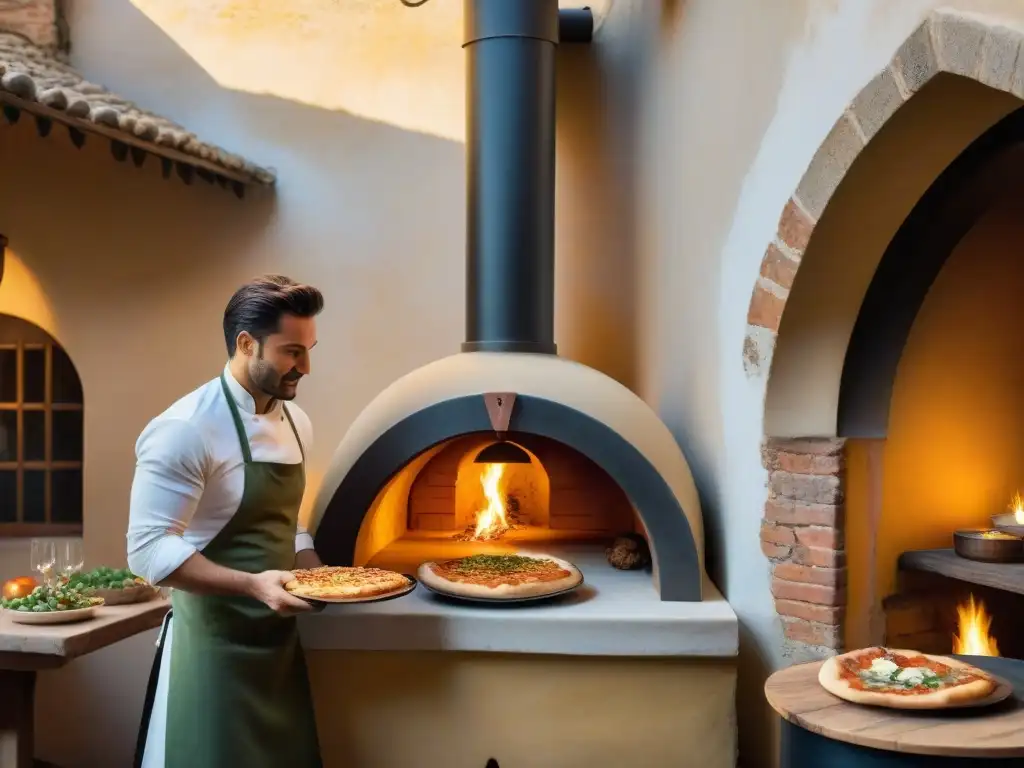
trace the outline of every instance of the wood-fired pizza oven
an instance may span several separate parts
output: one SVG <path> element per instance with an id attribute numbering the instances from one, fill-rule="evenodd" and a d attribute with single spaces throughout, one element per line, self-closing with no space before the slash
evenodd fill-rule
<path id="1" fill-rule="evenodd" d="M 460 353 L 413 371 L 386 389 L 355 420 L 339 445 L 320 490 L 311 522 L 318 551 L 327 563 L 412 568 L 418 560 L 487 550 L 569 543 L 603 548 L 615 535 L 637 531 L 648 540 L 653 560 L 654 584 L 662 601 L 701 601 L 703 578 L 703 533 L 698 498 L 687 462 L 667 427 L 638 396 L 603 373 L 557 356 L 554 335 L 555 54 L 557 43 L 589 41 L 589 14 L 561 12 L 555 0 L 466 0 L 465 43 L 467 67 L 467 275 L 466 340 Z M 481 531 L 480 518 L 500 506 L 498 525 Z"/>

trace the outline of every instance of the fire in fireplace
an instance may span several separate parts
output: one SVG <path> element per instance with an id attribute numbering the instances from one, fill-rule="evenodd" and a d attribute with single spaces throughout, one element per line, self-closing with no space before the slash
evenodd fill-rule
<path id="1" fill-rule="evenodd" d="M 996 639 L 988 633 L 993 619 L 986 613 L 984 603 L 975 600 L 973 593 L 968 596 L 967 602 L 957 605 L 958 627 L 953 639 L 952 653 L 956 654 L 990 656 L 1000 656 Z"/>
<path id="2" fill-rule="evenodd" d="M 448 531 L 456 541 L 510 541 L 543 538 L 600 538 L 636 529 L 635 517 L 627 498 L 607 474 L 592 462 L 555 441 L 531 435 L 516 436 L 519 442 L 494 442 L 494 436 L 477 433 L 451 440 L 428 461 L 411 484 L 408 505 L 408 531 Z M 499 448 L 505 455 L 492 455 Z M 519 455 L 508 456 L 514 449 Z"/>
<path id="3" fill-rule="evenodd" d="M 558 356 L 554 338 L 555 48 L 580 31 L 581 24 L 562 24 L 556 0 L 466 0 L 465 13 L 467 130 L 466 333 L 461 353 L 430 363 L 392 384 L 366 407 L 347 431 L 326 474 L 310 522 L 320 556 L 330 564 L 364 564 L 407 569 L 426 559 L 529 547 L 549 550 L 560 543 L 600 550 L 617 534 L 642 535 L 648 542 L 653 563 L 653 584 L 662 601 L 701 601 L 703 585 L 703 531 L 698 497 L 688 465 L 670 431 L 638 396 L 605 374 Z"/>

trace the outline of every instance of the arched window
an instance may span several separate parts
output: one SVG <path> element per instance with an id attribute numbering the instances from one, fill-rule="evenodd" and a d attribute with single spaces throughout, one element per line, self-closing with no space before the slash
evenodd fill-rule
<path id="1" fill-rule="evenodd" d="M 83 506 L 83 394 L 80 380 L 72 362 L 61 346 L 44 330 L 22 319 L 0 313 L 0 536 L 75 535 L 82 532 Z"/>

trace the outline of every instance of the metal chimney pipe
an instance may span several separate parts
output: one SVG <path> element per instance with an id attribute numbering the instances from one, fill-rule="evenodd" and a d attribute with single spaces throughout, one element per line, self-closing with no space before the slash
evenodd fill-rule
<path id="1" fill-rule="evenodd" d="M 559 37 L 558 0 L 464 0 L 464 45 L 467 68 L 467 137 L 466 335 L 462 351 L 526 352 L 556 354 L 554 334 L 555 87 L 555 55 Z"/>

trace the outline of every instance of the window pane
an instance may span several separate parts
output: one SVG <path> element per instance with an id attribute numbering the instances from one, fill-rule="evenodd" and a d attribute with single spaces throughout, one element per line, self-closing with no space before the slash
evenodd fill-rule
<path id="1" fill-rule="evenodd" d="M 29 523 L 45 523 L 45 494 L 46 472 L 42 470 L 25 470 L 23 480 L 23 521 Z"/>
<path id="2" fill-rule="evenodd" d="M 17 411 L 9 410 L 0 411 L 0 461 L 17 461 L 17 443 L 18 439 L 17 428 Z"/>
<path id="3" fill-rule="evenodd" d="M 27 461 L 41 461 L 45 459 L 45 413 L 41 411 L 23 411 L 23 458 Z"/>
<path id="4" fill-rule="evenodd" d="M 0 402 L 15 402 L 17 399 L 17 372 L 16 365 L 17 351 L 12 349 L 4 349 L 0 351 Z"/>
<path id="5" fill-rule="evenodd" d="M 53 433 L 52 440 L 52 454 L 51 459 L 55 461 L 81 461 L 83 452 L 83 413 L 79 411 L 53 411 L 51 416 Z"/>
<path id="6" fill-rule="evenodd" d="M 0 471 L 0 522 L 17 522 L 17 497 L 16 470 L 7 470 L 5 471 Z"/>
<path id="7" fill-rule="evenodd" d="M 42 403 L 45 399 L 45 351 L 41 349 L 24 349 L 23 354 L 23 380 L 24 384 L 23 395 L 23 403 Z"/>
<path id="8" fill-rule="evenodd" d="M 82 523 L 82 472 L 79 468 L 74 470 L 55 470 L 51 472 L 51 523 Z"/>
<path id="9" fill-rule="evenodd" d="M 81 385 L 77 374 L 71 361 L 62 348 L 55 345 L 52 349 L 52 403 L 68 403 L 81 404 L 83 400 Z"/>

